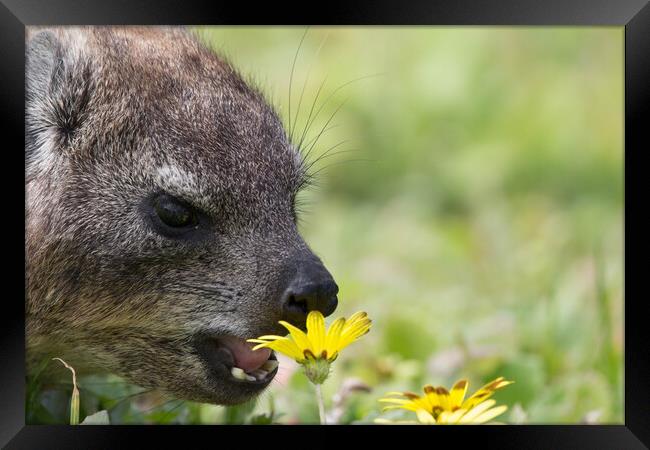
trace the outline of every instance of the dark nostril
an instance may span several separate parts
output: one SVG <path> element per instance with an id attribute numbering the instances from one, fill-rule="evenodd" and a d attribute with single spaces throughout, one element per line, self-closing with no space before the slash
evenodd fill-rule
<path id="1" fill-rule="evenodd" d="M 296 313 L 307 315 L 308 313 L 308 307 L 306 299 L 302 298 L 298 298 L 294 295 L 289 295 L 286 305 L 287 309 L 294 311 Z"/>
<path id="2" fill-rule="evenodd" d="M 282 302 L 283 314 L 283 318 L 289 322 L 295 324 L 302 325 L 306 319 L 309 311 L 316 310 L 327 316 L 334 312 L 338 303 L 337 295 L 338 287 L 334 281 L 330 279 L 320 283 L 293 283 L 286 291 Z"/>

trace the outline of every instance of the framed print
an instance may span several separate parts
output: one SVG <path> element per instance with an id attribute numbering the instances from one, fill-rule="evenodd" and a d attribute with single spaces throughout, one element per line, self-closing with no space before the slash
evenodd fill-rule
<path id="1" fill-rule="evenodd" d="M 501 448 L 646 448 L 650 440 L 647 405 L 649 374 L 639 270 L 633 255 L 641 253 L 642 133 L 647 120 L 650 8 L 644 0 L 599 4 L 576 2 L 413 3 L 408 10 L 389 4 L 331 5 L 318 16 L 308 11 L 286 14 L 275 6 L 248 7 L 166 2 L 2 1 L 2 25 L 4 106 L 11 156 L 24 144 L 24 224 L 25 298 L 6 294 L 3 318 L 2 441 L 9 448 L 111 448 L 147 434 L 187 445 L 188 439 L 261 434 L 266 443 L 277 433 L 328 433 L 370 433 L 402 439 L 480 440 Z M 20 182 L 5 176 L 8 193 Z"/>

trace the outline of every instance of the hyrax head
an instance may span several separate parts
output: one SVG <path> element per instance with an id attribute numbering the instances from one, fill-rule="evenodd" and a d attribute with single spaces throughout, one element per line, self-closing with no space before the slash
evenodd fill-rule
<path id="1" fill-rule="evenodd" d="M 336 308 L 338 285 L 297 233 L 293 201 L 306 176 L 301 156 L 290 143 L 277 116 L 258 92 L 250 88 L 230 66 L 182 30 L 154 28 L 70 28 L 27 32 L 26 126 L 27 322 L 29 360 L 39 356 L 62 356 L 81 366 L 116 373 L 139 385 L 157 388 L 181 398 L 225 404 L 241 402 L 260 392 L 276 374 L 274 355 L 265 350 L 253 352 L 243 339 L 266 334 L 284 334 L 277 320 L 303 324 L 308 311 L 315 309 L 328 315 Z M 236 366 L 249 374 L 240 379 L 232 375 Z"/>

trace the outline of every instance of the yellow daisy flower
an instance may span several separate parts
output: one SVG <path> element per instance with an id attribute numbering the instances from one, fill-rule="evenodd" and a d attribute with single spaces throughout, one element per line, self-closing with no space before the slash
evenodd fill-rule
<path id="1" fill-rule="evenodd" d="M 278 321 L 290 332 L 289 336 L 266 335 L 255 339 L 249 339 L 248 342 L 257 343 L 253 350 L 261 348 L 269 348 L 278 352 L 285 354 L 304 366 L 307 375 L 314 384 L 322 384 L 329 373 L 329 364 L 335 360 L 341 350 L 369 331 L 371 325 L 371 321 L 365 312 L 357 312 L 348 319 L 340 318 L 334 321 L 328 329 L 326 328 L 323 315 L 318 311 L 310 311 L 306 320 L 307 333 L 284 321 Z"/>
<path id="2" fill-rule="evenodd" d="M 450 392 L 443 387 L 434 387 L 428 384 L 424 388 L 424 395 L 420 396 L 411 392 L 388 392 L 386 397 L 378 401 L 391 404 L 383 410 L 404 409 L 415 412 L 418 422 L 424 424 L 481 424 L 489 421 L 506 411 L 508 406 L 503 405 L 495 407 L 496 401 L 488 398 L 498 389 L 513 383 L 513 381 L 507 381 L 503 377 L 499 377 L 484 386 L 466 400 L 465 396 L 468 388 L 468 381 L 463 379 L 455 383 Z M 387 423 L 386 419 L 377 419 L 375 423 Z"/>

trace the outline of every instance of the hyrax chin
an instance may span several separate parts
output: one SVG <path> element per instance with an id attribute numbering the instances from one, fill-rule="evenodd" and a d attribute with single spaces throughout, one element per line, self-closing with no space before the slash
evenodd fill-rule
<path id="1" fill-rule="evenodd" d="M 46 358 L 61 357 L 81 372 L 113 372 L 140 386 L 156 388 L 183 399 L 223 404 L 240 403 L 263 391 L 278 370 L 274 355 L 267 350 L 253 352 L 244 339 L 266 334 L 284 334 L 277 320 L 303 324 L 308 310 L 317 309 L 328 315 L 336 308 L 338 286 L 297 232 L 293 202 L 306 177 L 302 157 L 289 141 L 279 119 L 262 95 L 243 81 L 233 68 L 186 32 L 175 28 L 82 28 L 29 29 L 26 40 L 26 195 L 27 352 L 30 371 Z"/>

